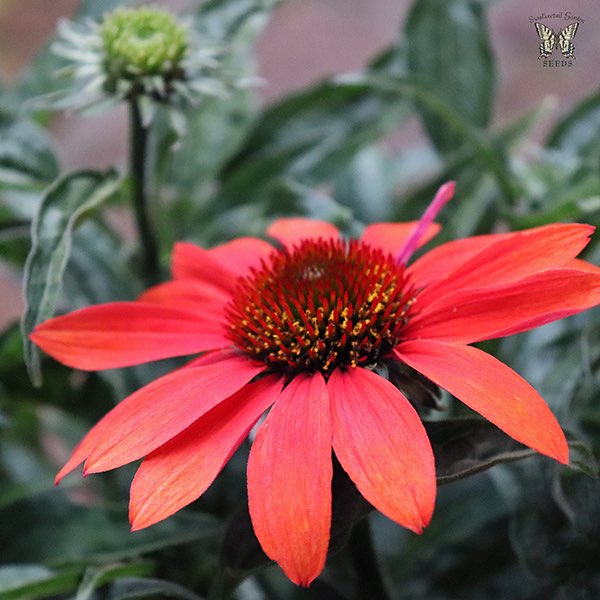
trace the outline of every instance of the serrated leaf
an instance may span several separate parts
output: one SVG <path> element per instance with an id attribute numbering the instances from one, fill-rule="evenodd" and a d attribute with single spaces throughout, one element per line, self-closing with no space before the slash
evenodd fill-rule
<path id="1" fill-rule="evenodd" d="M 73 229 L 78 219 L 86 212 L 98 206 L 115 192 L 121 183 L 117 173 L 111 170 L 105 173 L 82 171 L 67 175 L 54 182 L 44 193 L 36 217 L 32 226 L 32 247 L 25 266 L 24 287 L 26 306 L 22 321 L 25 360 L 34 385 L 41 385 L 41 375 L 39 353 L 28 337 L 35 326 L 53 315 L 62 284 L 62 279 L 70 253 Z"/>
<path id="2" fill-rule="evenodd" d="M 414 80 L 432 92 L 455 109 L 462 118 L 477 126 L 486 126 L 491 119 L 494 88 L 494 63 L 482 4 L 471 0 L 419 0 L 414 3 L 406 22 L 405 29 L 407 41 L 409 70 Z M 442 120 L 420 104 L 421 118 L 432 141 L 441 152 L 448 152 L 460 146 L 463 140 Z"/>

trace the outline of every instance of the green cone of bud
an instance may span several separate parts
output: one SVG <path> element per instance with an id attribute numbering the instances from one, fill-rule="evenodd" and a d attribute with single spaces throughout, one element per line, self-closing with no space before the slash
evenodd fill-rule
<path id="1" fill-rule="evenodd" d="M 186 28 L 178 24 L 170 13 L 154 8 L 143 7 L 132 9 L 118 9 L 108 14 L 101 25 L 100 31 L 104 52 L 103 68 L 106 76 L 105 89 L 110 93 L 117 91 L 119 86 L 128 85 L 127 95 L 131 97 L 146 91 L 148 78 L 152 78 L 154 83 L 153 90 L 156 100 L 168 97 L 171 82 L 184 79 L 185 75 L 182 63 L 188 49 L 187 32 Z"/>

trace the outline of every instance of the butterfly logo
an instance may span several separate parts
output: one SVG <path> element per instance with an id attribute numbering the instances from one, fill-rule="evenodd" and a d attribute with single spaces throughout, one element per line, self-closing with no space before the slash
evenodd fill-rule
<path id="1" fill-rule="evenodd" d="M 558 40 L 558 47 L 565 58 L 574 58 L 574 46 L 572 42 L 577 31 L 579 23 L 575 22 L 570 24 L 560 31 L 558 34 L 541 22 L 535 22 L 535 26 L 539 37 L 542 42 L 539 46 L 540 54 L 538 58 L 546 58 L 551 55 Z"/>

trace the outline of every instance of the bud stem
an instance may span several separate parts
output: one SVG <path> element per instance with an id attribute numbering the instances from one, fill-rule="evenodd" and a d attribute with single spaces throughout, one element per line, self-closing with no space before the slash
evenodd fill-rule
<path id="1" fill-rule="evenodd" d="M 153 284 L 157 282 L 159 265 L 158 256 L 158 246 L 149 220 L 147 202 L 147 173 L 146 169 L 147 151 L 148 129 L 143 123 L 137 100 L 134 98 L 129 101 L 130 113 L 130 173 L 132 188 L 132 198 L 138 233 L 144 256 L 143 272 L 148 284 Z"/>

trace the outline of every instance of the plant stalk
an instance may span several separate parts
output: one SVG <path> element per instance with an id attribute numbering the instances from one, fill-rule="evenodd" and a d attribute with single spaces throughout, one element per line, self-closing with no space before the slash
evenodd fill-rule
<path id="1" fill-rule="evenodd" d="M 140 244 L 143 252 L 143 273 L 147 283 L 152 284 L 157 282 L 159 274 L 158 245 L 150 221 L 148 211 L 147 183 L 147 155 L 148 129 L 143 123 L 138 105 L 135 98 L 129 101 L 130 113 L 130 173 L 132 188 L 132 198 Z"/>

